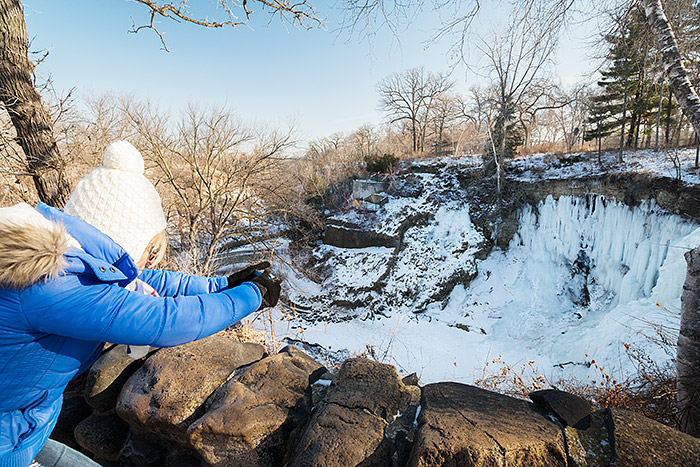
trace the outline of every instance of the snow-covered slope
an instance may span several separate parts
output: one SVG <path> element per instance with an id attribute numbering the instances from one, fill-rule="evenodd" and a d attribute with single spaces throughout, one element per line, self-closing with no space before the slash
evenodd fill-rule
<path id="1" fill-rule="evenodd" d="M 431 214 L 405 229 L 400 248 L 379 247 L 348 249 L 319 244 L 311 253 L 324 279 L 320 285 L 289 273 L 289 299 L 298 306 L 298 314 L 277 316 L 277 334 L 321 346 L 326 354 L 336 352 L 343 356 L 368 352 L 406 372 L 418 371 L 423 382 L 449 380 L 469 382 L 480 376 L 486 363 L 498 357 L 513 366 L 532 361 L 547 377 L 574 376 L 584 379 L 596 370 L 589 365 L 591 360 L 615 375 L 634 369 L 626 353 L 624 344 L 642 346 L 657 362 L 668 361 L 670 356 L 649 340 L 662 331 L 673 343 L 678 330 L 681 291 L 685 273 L 684 252 L 700 243 L 700 224 L 666 213 L 651 200 L 633 208 L 600 196 L 546 198 L 536 206 L 525 205 L 518 214 L 519 227 L 507 250 L 496 249 L 482 261 L 475 258 L 485 243 L 481 230 L 472 223 L 473 209 L 459 191 L 454 169 L 458 161 L 434 174 L 421 173 L 416 176 L 423 186 L 420 195 L 411 198 L 395 196 L 377 212 L 350 211 L 339 218 L 393 236 L 402 220 L 418 213 Z"/>

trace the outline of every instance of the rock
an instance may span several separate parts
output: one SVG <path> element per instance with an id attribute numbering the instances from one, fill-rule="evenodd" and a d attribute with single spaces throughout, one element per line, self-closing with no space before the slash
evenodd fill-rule
<path id="1" fill-rule="evenodd" d="M 74 433 L 78 444 L 92 453 L 94 457 L 111 461 L 116 461 L 119 453 L 126 441 L 129 429 L 127 424 L 114 413 L 108 414 L 102 414 L 94 413 L 78 424 L 75 429 Z"/>
<path id="2" fill-rule="evenodd" d="M 170 464 L 164 464 L 165 453 L 163 448 L 157 444 L 140 438 L 135 438 L 133 433 L 131 433 L 118 455 L 118 462 L 120 467 L 159 467 L 163 465 L 172 465 Z"/>
<path id="3" fill-rule="evenodd" d="M 355 224 L 334 220 L 327 223 L 323 241 L 326 244 L 343 248 L 361 248 L 374 247 L 378 246 L 383 247 L 397 248 L 400 244 L 400 238 L 365 229 Z"/>
<path id="4" fill-rule="evenodd" d="M 365 203 L 366 202 L 377 205 L 382 206 L 388 203 L 388 196 L 387 196 L 383 194 L 373 194 L 364 199 Z"/>
<path id="5" fill-rule="evenodd" d="M 348 359 L 342 366 L 329 389 L 325 399 L 314 410 L 314 414 L 295 449 L 294 455 L 288 464 L 289 467 L 342 467 L 351 465 L 374 466 L 383 466 L 392 465 L 391 457 L 395 450 L 394 441 L 385 437 L 385 428 L 398 412 L 402 385 L 394 367 L 365 359 Z"/>
<path id="6" fill-rule="evenodd" d="M 524 466 L 545 465 L 549 466 L 566 465 L 567 459 L 562 431 L 557 424 L 549 420 L 543 410 L 533 404 L 471 386 L 457 383 L 428 384 L 422 389 L 421 410 L 418 420 L 419 425 L 408 466 L 416 467 L 441 465 L 458 466 L 489 466 L 493 465 Z"/>
<path id="7" fill-rule="evenodd" d="M 577 431 L 579 441 L 585 453 L 586 466 L 590 467 L 606 467 L 612 465 L 612 448 L 605 420 L 605 410 L 601 410 L 590 414 L 588 428 Z"/>
<path id="8" fill-rule="evenodd" d="M 375 194 L 381 193 L 385 191 L 387 187 L 387 183 L 382 181 L 366 180 L 354 180 L 352 188 L 354 198 L 363 200 Z"/>
<path id="9" fill-rule="evenodd" d="M 590 422 L 589 414 L 595 410 L 589 402 L 582 398 L 563 391 L 549 389 L 532 392 L 528 396 L 533 402 L 555 416 L 564 427 L 568 426 L 583 430 L 587 429 Z"/>
<path id="10" fill-rule="evenodd" d="M 115 408 L 117 400 L 122 388 L 130 376 L 138 370 L 144 363 L 143 359 L 134 360 L 126 354 L 126 345 L 117 345 L 102 354 L 91 367 L 87 374 L 84 392 L 85 401 L 98 412 L 106 412 Z"/>
<path id="11" fill-rule="evenodd" d="M 617 467 L 646 467 L 696 466 L 700 465 L 700 439 L 691 436 L 671 428 L 638 414 L 625 410 L 613 408 L 606 410 L 606 423 L 611 440 L 613 455 L 612 462 Z"/>
<path id="12" fill-rule="evenodd" d="M 264 347 L 258 344 L 242 343 L 220 335 L 216 335 L 173 348 L 162 349 L 149 358 L 141 368 L 129 378 L 120 395 L 116 409 L 118 414 L 131 425 L 132 429 L 139 433 L 150 432 L 165 436 L 179 443 L 187 445 L 188 439 L 186 432 L 189 425 L 204 413 L 204 403 L 209 396 L 231 376 L 236 369 L 260 360 L 265 353 Z"/>
<path id="13" fill-rule="evenodd" d="M 278 354 L 259 361 L 218 389 L 207 402 L 206 413 L 192 424 L 188 431 L 191 444 L 209 464 L 217 466 L 271 466 L 284 465 L 289 456 L 288 451 L 298 437 L 298 432 L 311 415 L 311 392 L 308 385 L 327 371 L 323 366 L 295 347 L 287 346 Z"/>
<path id="14" fill-rule="evenodd" d="M 201 467 L 203 464 L 202 460 L 196 453 L 179 449 L 170 449 L 168 452 L 164 460 L 164 466 L 183 467 Z"/>
<path id="15" fill-rule="evenodd" d="M 586 457 L 587 450 L 583 446 L 580 439 L 579 432 L 575 429 L 571 427 L 564 427 L 564 434 L 567 450 L 567 466 L 570 467 L 593 467 L 593 465 L 588 463 Z M 590 422 L 590 415 L 589 417 L 588 416 Z"/>
<path id="16" fill-rule="evenodd" d="M 316 406 L 320 401 L 324 399 L 333 380 L 333 376 L 328 372 L 316 381 L 311 384 L 312 406 Z"/>
<path id="17" fill-rule="evenodd" d="M 83 450 L 79 446 L 74 435 L 74 430 L 79 423 L 91 415 L 92 411 L 91 407 L 86 403 L 82 395 L 72 395 L 70 396 L 64 395 L 63 404 L 58 419 L 50 437 L 54 440 L 64 444 L 74 449 Z"/>

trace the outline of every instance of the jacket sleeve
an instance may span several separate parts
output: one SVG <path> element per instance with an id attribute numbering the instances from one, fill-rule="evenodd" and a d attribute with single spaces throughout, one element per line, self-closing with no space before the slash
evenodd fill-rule
<path id="1" fill-rule="evenodd" d="M 106 341 L 120 344 L 143 345 L 165 347 L 178 345 L 205 337 L 226 328 L 259 308 L 262 300 L 259 289 L 253 284 L 248 282 L 240 286 L 217 293 L 192 296 L 168 297 L 156 297 L 128 291 L 118 286 L 101 283 L 87 284 L 75 276 L 69 275 L 31 287 L 22 292 L 22 308 L 29 325 L 37 331 L 88 341 Z"/>
<path id="2" fill-rule="evenodd" d="M 219 292 L 227 288 L 227 277 L 209 278 L 185 274 L 177 272 L 144 269 L 140 274 L 138 278 L 147 283 L 157 291 L 159 295 L 168 297 L 196 295 Z"/>

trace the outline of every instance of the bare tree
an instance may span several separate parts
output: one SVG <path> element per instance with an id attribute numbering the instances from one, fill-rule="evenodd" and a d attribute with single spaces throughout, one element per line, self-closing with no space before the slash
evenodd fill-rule
<path id="1" fill-rule="evenodd" d="M 28 59 L 28 44 L 26 27 L 22 5 L 19 0 L 0 0 L 0 101 L 7 111 L 16 132 L 16 138 L 26 158 L 24 170 L 31 174 L 40 199 L 50 204 L 62 207 L 67 199 L 70 192 L 71 183 L 66 174 L 65 163 L 59 152 L 53 133 L 53 123 L 49 114 L 42 104 L 40 95 L 35 86 L 33 72 L 36 65 Z"/>
<path id="2" fill-rule="evenodd" d="M 507 29 L 499 34 L 495 33 L 487 39 L 482 36 L 477 46 L 487 63 L 486 70 L 497 90 L 497 104 L 499 112 L 500 134 L 499 147 L 494 147 L 494 155 L 497 174 L 497 189 L 499 198 L 502 192 L 503 165 L 506 154 L 506 135 L 509 124 L 513 117 L 512 112 L 523 100 L 530 87 L 540 76 L 550 62 L 551 56 L 557 44 L 558 32 L 554 25 L 548 24 L 550 12 L 533 3 L 524 9 L 520 10 L 513 16 Z"/>
<path id="3" fill-rule="evenodd" d="M 24 170 L 32 176 L 39 198 L 49 204 L 62 207 L 70 193 L 71 183 L 66 167 L 66 160 L 60 152 L 54 133 L 54 127 L 49 112 L 44 108 L 40 94 L 37 90 L 34 75 L 35 64 L 30 60 L 26 26 L 21 0 L 0 0 L 0 102 L 7 110 L 16 133 L 15 137 L 23 151 L 25 159 Z M 258 7 L 273 16 L 277 15 L 284 21 L 297 26 L 308 27 L 323 24 L 312 5 L 305 0 L 290 2 L 286 0 L 217 0 L 213 12 L 222 16 L 217 19 L 209 19 L 208 11 L 200 15 L 192 13 L 187 1 L 135 0 L 148 8 L 150 21 L 142 26 L 134 25 L 133 33 L 145 28 L 155 30 L 167 50 L 161 31 L 157 30 L 155 19 L 160 17 L 208 28 L 236 27 L 246 23 Z"/>
<path id="4" fill-rule="evenodd" d="M 678 400 L 681 410 L 679 425 L 681 430 L 694 436 L 700 435 L 700 368 L 697 364 L 700 360 L 700 317 L 700 246 L 684 254 L 687 262 L 687 273 L 681 298 L 682 306 L 681 326 L 678 341 L 677 361 L 678 375 Z"/>
<path id="5" fill-rule="evenodd" d="M 414 152 L 424 151 L 425 137 L 431 113 L 439 98 L 449 91 L 453 84 L 446 75 L 440 73 L 436 74 L 426 72 L 422 66 L 399 73 L 395 73 L 383 79 L 378 83 L 377 88 L 380 95 L 380 105 L 389 117 L 389 124 L 401 122 L 408 126 L 412 139 Z"/>
<path id="6" fill-rule="evenodd" d="M 322 26 L 323 22 L 318 15 L 314 6 L 306 0 L 301 0 L 292 2 L 288 0 L 245 0 L 241 2 L 234 0 L 217 0 L 211 3 L 212 8 L 203 10 L 203 6 L 198 4 L 198 11 L 193 11 L 189 1 L 183 0 L 175 1 L 153 0 L 133 0 L 143 5 L 148 9 L 149 19 L 148 23 L 140 25 L 135 24 L 130 32 L 137 33 L 143 29 L 149 29 L 156 33 L 160 40 L 164 50 L 168 50 L 164 37 L 157 25 L 157 18 L 167 19 L 207 28 L 237 27 L 248 24 L 257 7 L 262 11 L 266 10 L 272 17 L 276 15 L 285 23 L 307 29 L 317 26 Z"/>
<path id="7" fill-rule="evenodd" d="M 204 110 L 192 105 L 173 126 L 170 117 L 147 104 L 126 102 L 123 110 L 135 132 L 135 142 L 151 165 L 152 174 L 163 197 L 163 201 L 178 235 L 177 249 L 188 254 L 188 269 L 201 274 L 211 273 L 216 253 L 233 239 L 239 239 L 262 225 L 261 219 L 267 214 L 267 208 L 256 190 L 268 172 L 284 160 L 284 152 L 292 145 L 291 132 L 255 132 L 246 128 L 225 109 L 217 107 Z"/>

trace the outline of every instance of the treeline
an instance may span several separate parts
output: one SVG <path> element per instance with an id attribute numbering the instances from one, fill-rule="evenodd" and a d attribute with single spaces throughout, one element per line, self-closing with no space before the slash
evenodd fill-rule
<path id="1" fill-rule="evenodd" d="M 140 150 L 146 163 L 146 173 L 160 194 L 169 224 L 170 266 L 180 270 L 207 275 L 226 263 L 225 252 L 238 245 L 258 243 L 292 230 L 299 233 L 313 230 L 320 218 L 305 201 L 303 190 L 309 186 L 310 161 L 294 156 L 296 129 L 256 127 L 241 122 L 228 108 L 190 105 L 182 111 L 174 112 L 128 96 L 101 95 L 78 102 L 72 99 L 51 99 L 47 92 L 43 100 L 54 104 L 48 105 L 64 171 L 73 183 L 101 163 L 105 147 L 114 140 L 127 139 Z M 0 207 L 22 202 L 34 204 L 40 200 L 29 173 L 24 168 L 25 156 L 16 141 L 16 135 L 6 112 L 0 112 Z"/>
<path id="2" fill-rule="evenodd" d="M 598 81 L 596 91 L 590 99 L 584 140 L 595 141 L 600 148 L 607 141 L 618 139 L 620 158 L 624 149 L 654 148 L 685 145 L 696 135 L 675 101 L 664 74 L 660 52 L 645 19 L 644 12 L 641 6 L 636 6 L 613 20 L 617 26 L 614 32 L 603 36 L 608 49 L 606 66 L 601 72 L 602 78 Z M 700 10 L 692 0 L 674 0 L 666 4 L 666 13 L 674 25 L 677 39 L 691 83 L 697 88 L 700 83 L 700 62 L 698 52 L 700 44 Z"/>
<path id="3" fill-rule="evenodd" d="M 379 106 L 386 117 L 383 125 L 376 127 L 366 125 L 347 136 L 338 134 L 312 142 L 306 157 L 331 160 L 337 155 L 340 165 L 346 166 L 349 159 L 359 163 L 370 154 L 394 154 L 403 158 L 436 155 L 483 155 L 486 168 L 492 170 L 506 158 L 527 153 L 617 150 L 621 160 L 623 151 L 647 148 L 661 149 L 695 144 L 694 127 L 680 110 L 665 78 L 660 53 L 640 5 L 636 4 L 628 8 L 608 12 L 610 29 L 600 37 L 601 65 L 598 82 L 564 86 L 551 76 L 551 56 L 561 31 L 548 29 L 527 15 L 514 16 L 508 28 L 510 35 L 481 37 L 476 40 L 481 55 L 480 70 L 488 78 L 483 85 L 472 87 L 466 95 L 455 92 L 455 79 L 443 73 L 434 73 L 419 67 L 392 74 L 377 84 Z M 688 74 L 696 89 L 700 82 L 700 11 L 692 0 L 673 0 L 666 3 L 666 12 L 674 28 Z"/>

